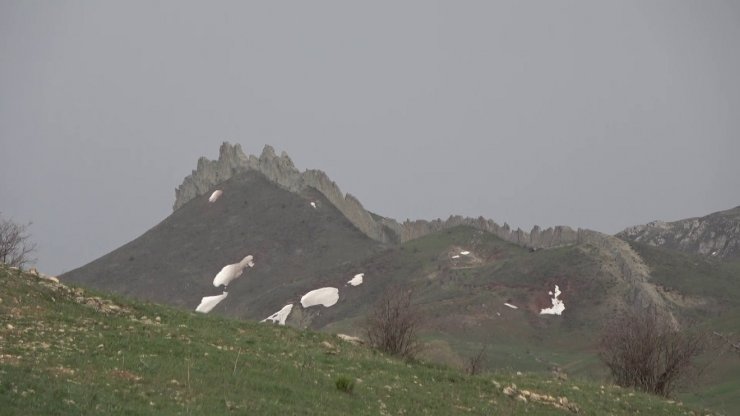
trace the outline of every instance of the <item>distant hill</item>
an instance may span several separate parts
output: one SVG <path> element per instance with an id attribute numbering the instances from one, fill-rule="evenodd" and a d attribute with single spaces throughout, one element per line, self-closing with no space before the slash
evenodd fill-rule
<path id="1" fill-rule="evenodd" d="M 671 222 L 654 221 L 647 224 L 630 227 L 617 234 L 619 238 L 674 250 L 722 258 L 740 258 L 740 206 L 728 210 L 717 212 L 701 217 L 685 219 Z"/>

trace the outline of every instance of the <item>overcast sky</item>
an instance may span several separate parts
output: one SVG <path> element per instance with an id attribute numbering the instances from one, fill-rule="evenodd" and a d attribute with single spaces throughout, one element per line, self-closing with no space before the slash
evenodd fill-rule
<path id="1" fill-rule="evenodd" d="M 176 188 L 195 166 L 198 156 L 217 157 L 221 141 L 240 142 L 246 152 L 259 154 L 266 143 L 288 152 L 299 169 L 319 168 L 372 211 L 401 220 L 459 215 L 482 216 L 524 228 L 562 224 L 614 233 L 627 226 L 658 219 L 673 220 L 740 206 L 740 1 L 486 1 L 350 2 L 344 1 L 240 2 L 62 1 L 28 2 L 0 0 L 0 211 L 5 218 L 28 223 L 38 247 L 39 270 L 55 274 L 80 266 L 135 238 L 170 214 Z"/>

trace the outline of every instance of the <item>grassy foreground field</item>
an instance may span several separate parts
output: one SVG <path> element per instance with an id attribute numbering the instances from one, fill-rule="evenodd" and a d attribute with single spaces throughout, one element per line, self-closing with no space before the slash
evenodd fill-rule
<path id="1" fill-rule="evenodd" d="M 492 373 L 468 377 L 457 370 L 420 363 L 406 363 L 325 334 L 185 312 L 157 305 L 136 303 L 94 294 L 78 288 L 63 286 L 0 265 L 0 415 L 156 414 L 345 415 L 452 414 L 509 415 L 589 414 L 598 415 L 664 415 L 705 414 L 670 401 L 616 387 L 577 381 L 551 379 L 541 375 Z"/>

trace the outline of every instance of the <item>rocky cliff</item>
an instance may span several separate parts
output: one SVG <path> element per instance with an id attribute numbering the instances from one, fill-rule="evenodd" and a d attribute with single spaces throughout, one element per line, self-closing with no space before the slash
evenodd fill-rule
<path id="1" fill-rule="evenodd" d="M 618 237 L 628 241 L 640 242 L 655 246 L 721 258 L 735 258 L 740 257 L 740 206 L 732 209 L 718 212 L 699 218 L 691 218 L 672 222 L 654 221 L 647 224 L 630 227 L 617 234 Z"/>
<path id="2" fill-rule="evenodd" d="M 292 192 L 301 192 L 308 187 L 318 190 L 334 205 L 361 231 L 374 240 L 385 243 L 395 243 L 408 241 L 438 231 L 461 225 L 470 226 L 493 233 L 507 241 L 524 246 L 535 248 L 547 248 L 576 243 L 583 239 L 581 234 L 586 230 L 574 230 L 569 227 L 561 226 L 545 229 L 535 226 L 529 233 L 519 229 L 511 229 L 507 223 L 502 226 L 489 219 L 451 216 L 446 220 L 419 220 L 400 223 L 393 219 L 374 216 L 366 210 L 354 196 L 342 192 L 336 183 L 320 170 L 311 170 L 299 171 L 284 151 L 279 157 L 271 146 L 265 146 L 260 156 L 246 156 L 239 144 L 222 143 L 218 160 L 213 161 L 203 157 L 198 160 L 197 168 L 186 178 L 176 191 L 176 199 L 172 209 L 176 210 L 195 197 L 209 192 L 216 185 L 228 179 L 238 172 L 252 170 L 260 172 L 271 181 Z"/>
<path id="3" fill-rule="evenodd" d="M 361 231 L 374 240 L 385 243 L 398 243 L 398 235 L 382 223 L 375 220 L 356 198 L 349 194 L 344 194 L 337 185 L 324 172 L 317 170 L 298 171 L 290 158 L 284 151 L 279 157 L 271 146 L 266 145 L 259 157 L 245 155 L 239 144 L 233 145 L 226 142 L 221 145 L 218 160 L 212 161 L 203 157 L 199 159 L 197 167 L 183 182 L 176 191 L 176 199 L 172 209 L 176 210 L 195 197 L 207 193 L 216 185 L 228 179 L 238 172 L 253 170 L 261 173 L 271 181 L 292 192 L 301 192 L 310 187 L 319 191 L 353 224 Z"/>

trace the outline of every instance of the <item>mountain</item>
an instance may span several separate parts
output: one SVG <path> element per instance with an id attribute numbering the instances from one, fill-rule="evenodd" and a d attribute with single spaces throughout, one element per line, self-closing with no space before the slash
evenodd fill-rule
<path id="1" fill-rule="evenodd" d="M 654 221 L 647 224 L 630 227 L 617 234 L 618 237 L 627 240 L 680 251 L 722 258 L 740 258 L 740 206 L 728 210 L 717 212 L 701 217 L 685 219 L 672 222 Z"/>
<path id="2" fill-rule="evenodd" d="M 253 254 L 255 265 L 229 285 L 227 297 L 213 309 L 213 314 L 259 321 L 281 310 L 289 310 L 286 321 L 289 326 L 362 336 L 361 323 L 369 309 L 390 290 L 410 288 L 424 321 L 421 332 L 426 345 L 423 358 L 458 367 L 484 346 L 490 367 L 547 373 L 553 370 L 601 379 L 606 375 L 596 356 L 596 343 L 606 320 L 625 307 L 655 308 L 679 326 L 688 320 L 699 320 L 705 328 L 733 333 L 740 329 L 740 304 L 733 297 L 740 285 L 740 262 L 728 255 L 707 258 L 606 234 L 563 226 L 544 229 L 536 226 L 528 233 L 484 218 L 449 217 L 445 220 L 399 222 L 365 210 L 359 200 L 344 192 L 324 173 L 317 170 L 298 171 L 287 154 L 278 155 L 267 145 L 260 156 L 246 156 L 239 145 L 222 144 L 218 160 L 199 159 L 197 167 L 178 188 L 172 214 L 143 235 L 95 261 L 60 276 L 62 280 L 193 311 L 203 297 L 222 294 L 210 284 L 221 268 Z M 726 406 L 740 405 L 732 393 L 740 372 L 740 362 L 731 356 L 722 356 L 722 371 L 711 375 L 711 381 L 699 396 L 684 396 L 697 403 Z M 325 306 L 303 307 L 302 296 L 318 288 L 335 288 L 338 297 Z M 347 281 L 362 273 L 363 283 L 355 287 Z M 565 308 L 562 314 L 542 314 L 557 305 Z M 209 197 L 216 189 L 223 192 L 218 200 L 209 203 Z M 740 235 L 727 228 L 731 239 Z"/>
<path id="3" fill-rule="evenodd" d="M 318 286 L 336 283 L 325 271 L 339 265 L 352 263 L 383 249 L 382 245 L 361 233 L 319 193 L 309 188 L 297 194 L 280 188 L 257 172 L 240 172 L 219 185 L 224 194 L 214 203 L 210 203 L 205 195 L 190 200 L 171 215 L 141 236 L 91 263 L 60 276 L 62 280 L 146 300 L 163 303 L 191 310 L 206 296 L 217 295 L 222 292 L 212 285 L 213 277 L 226 265 L 238 262 L 247 255 L 254 255 L 255 267 L 247 269 L 239 280 L 229 285 L 229 296 L 219 305 L 218 312 L 231 316 L 261 320 L 279 309 L 289 300 L 295 300 L 305 292 Z"/>
<path id="4" fill-rule="evenodd" d="M 536 226 L 529 233 L 482 218 L 475 219 L 452 216 L 446 220 L 397 222 L 366 211 L 355 197 L 344 193 L 323 172 L 316 170 L 298 171 L 286 153 L 278 155 L 267 145 L 259 158 L 244 155 L 239 145 L 223 143 L 217 162 L 201 158 L 196 169 L 177 190 L 173 214 L 140 237 L 93 262 L 63 275 L 64 280 L 139 298 L 192 309 L 202 297 L 220 294 L 209 282 L 223 266 L 237 262 L 247 255 L 253 255 L 257 264 L 229 288 L 229 295 L 217 309 L 218 313 L 250 319 L 262 319 L 289 303 L 295 303 L 308 291 L 324 286 L 341 287 L 355 274 L 365 272 L 389 278 L 387 264 L 403 263 L 396 253 L 415 241 L 427 239 L 444 241 L 447 234 L 459 228 L 478 231 L 488 241 L 508 248 L 496 264 L 501 264 L 512 253 L 585 245 L 604 259 L 597 274 L 607 281 L 620 281 L 629 287 L 615 305 L 627 302 L 669 310 L 661 294 L 648 283 L 648 270 L 637 254 L 622 240 L 590 230 L 576 230 L 563 226 L 543 230 Z M 449 247 L 440 247 L 441 252 L 419 251 L 428 258 L 419 260 L 425 266 L 418 270 L 407 270 L 396 280 L 411 283 L 428 267 L 449 268 Z M 333 309 L 312 325 L 354 316 L 375 299 L 368 295 L 345 316 L 336 315 Z M 217 188 L 224 195 L 213 204 L 206 198 Z M 488 259 L 483 260 L 464 269 L 488 268 Z M 554 290 L 550 282 L 542 282 L 541 294 Z M 564 296 L 570 296 L 570 288 L 565 287 Z M 371 286 L 381 281 L 369 279 Z M 543 254 L 534 254 L 528 258 L 537 258 Z M 539 270 L 544 277 L 549 271 Z"/>

